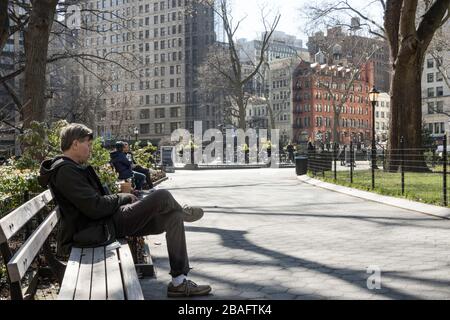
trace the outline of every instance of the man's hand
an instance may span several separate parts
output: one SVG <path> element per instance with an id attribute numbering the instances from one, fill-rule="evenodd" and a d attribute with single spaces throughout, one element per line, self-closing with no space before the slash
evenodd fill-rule
<path id="1" fill-rule="evenodd" d="M 138 201 L 139 199 L 133 194 L 131 194 L 129 195 L 132 200 L 131 203 L 134 203 Z"/>

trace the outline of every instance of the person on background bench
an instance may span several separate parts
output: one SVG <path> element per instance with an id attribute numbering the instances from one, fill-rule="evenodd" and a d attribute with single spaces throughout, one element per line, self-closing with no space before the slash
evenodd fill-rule
<path id="1" fill-rule="evenodd" d="M 131 236 L 137 237 L 166 232 L 170 272 L 172 279 L 168 286 L 167 293 L 168 297 L 180 297 L 206 295 L 211 291 L 210 285 L 198 285 L 187 279 L 187 275 L 190 270 L 186 244 L 184 222 L 193 222 L 199 220 L 203 215 L 203 210 L 197 207 L 181 206 L 167 190 L 156 190 L 140 201 L 134 195 L 121 193 L 110 195 L 106 194 L 94 169 L 87 162 L 92 151 L 93 132 L 85 125 L 72 123 L 61 130 L 61 149 L 63 154 L 52 159 L 44 161 L 41 165 L 38 181 L 42 187 L 48 186 L 52 191 L 60 208 L 61 222 L 57 238 L 58 242 L 58 254 L 69 255 L 72 246 L 85 247 L 94 247 L 111 243 L 116 239 Z"/>
<path id="2" fill-rule="evenodd" d="M 125 142 L 119 141 L 116 144 L 116 150 L 110 153 L 111 162 L 114 167 L 119 174 L 118 180 L 124 180 L 132 178 L 134 179 L 136 189 L 140 191 L 143 189 L 143 186 L 146 179 L 145 175 L 141 173 L 132 170 L 132 163 L 128 159 L 125 152 Z"/>
<path id="3" fill-rule="evenodd" d="M 130 162 L 132 167 L 133 172 L 136 173 L 144 174 L 145 176 L 146 182 L 146 186 L 148 189 L 152 189 L 153 185 L 150 174 L 150 170 L 139 165 L 135 162 L 132 152 L 130 150 L 128 142 L 124 142 L 124 146 L 123 150 L 127 158 Z"/>

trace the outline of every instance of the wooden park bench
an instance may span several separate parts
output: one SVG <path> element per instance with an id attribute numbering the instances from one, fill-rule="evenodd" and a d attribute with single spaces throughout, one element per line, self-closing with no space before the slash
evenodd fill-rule
<path id="1" fill-rule="evenodd" d="M 147 264 L 135 265 L 136 256 L 131 253 L 130 247 L 125 239 L 118 239 L 121 247 L 109 250 L 104 246 L 93 248 L 72 248 L 68 262 L 64 263 L 57 259 L 53 253 L 48 238 L 52 231 L 57 225 L 60 218 L 58 207 L 50 211 L 48 206 L 54 198 L 51 191 L 47 190 L 22 205 L 11 212 L 0 220 L 0 251 L 6 266 L 12 300 L 33 299 L 36 292 L 39 275 L 46 271 L 47 274 L 53 274 L 61 285 L 58 300 L 144 300 L 136 269 L 145 275 L 153 275 L 153 266 Z M 28 227 L 33 218 L 37 218 L 39 225 L 13 255 L 10 245 L 11 239 L 20 230 L 26 226 Z M 21 282 L 41 249 L 46 261 L 49 267 L 33 271 L 28 286 L 23 291 Z M 47 210 L 51 212 L 43 219 L 43 212 Z M 150 270 L 143 268 L 151 266 Z"/>

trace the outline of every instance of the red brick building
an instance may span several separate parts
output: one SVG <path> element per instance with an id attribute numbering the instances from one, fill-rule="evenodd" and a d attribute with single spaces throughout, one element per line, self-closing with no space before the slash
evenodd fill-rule
<path id="1" fill-rule="evenodd" d="M 321 142 L 325 144 L 336 142 L 343 144 L 348 144 L 352 141 L 366 146 L 371 145 L 372 109 L 368 94 L 373 84 L 373 70 L 372 63 L 368 63 L 362 67 L 360 73 L 351 81 L 356 70 L 342 65 L 330 65 L 315 63 L 301 62 L 294 72 L 293 83 L 293 133 L 294 141 L 300 144 L 306 143 L 310 140 L 316 144 Z"/>

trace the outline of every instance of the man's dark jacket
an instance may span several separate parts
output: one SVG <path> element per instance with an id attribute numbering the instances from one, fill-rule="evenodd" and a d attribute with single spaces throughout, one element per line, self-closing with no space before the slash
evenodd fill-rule
<path id="1" fill-rule="evenodd" d="M 128 179 L 132 177 L 133 176 L 132 165 L 132 164 L 128 159 L 125 153 L 119 151 L 115 151 L 110 153 L 111 162 L 114 167 L 119 174 L 119 178 L 120 180 L 124 179 Z"/>
<path id="2" fill-rule="evenodd" d="M 111 242 L 115 240 L 115 230 L 112 216 L 118 211 L 121 205 L 131 203 L 132 199 L 129 194 L 121 194 L 107 195 L 97 175 L 91 166 L 83 166 L 64 156 L 60 156 L 50 160 L 46 160 L 41 165 L 38 181 L 42 187 L 48 186 L 53 193 L 60 209 L 61 221 L 57 238 L 59 255 L 68 255 L 72 246 L 90 247 Z"/>

